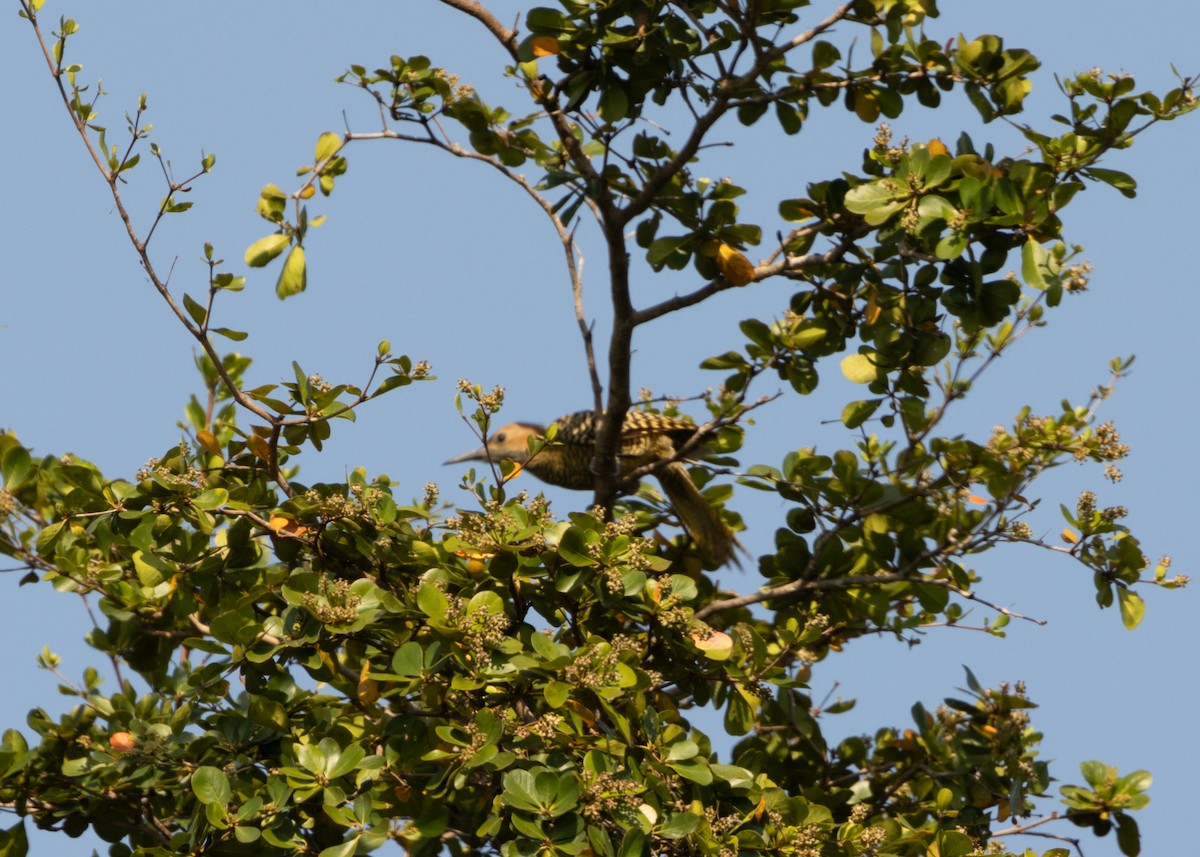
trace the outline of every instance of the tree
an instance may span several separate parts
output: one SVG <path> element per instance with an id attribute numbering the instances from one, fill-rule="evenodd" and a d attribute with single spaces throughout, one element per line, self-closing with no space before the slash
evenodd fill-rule
<path id="1" fill-rule="evenodd" d="M 189 438 L 131 480 L 109 479 L 82 459 L 35 458 L 11 433 L 0 440 L 4 511 L 0 545 L 37 579 L 92 599 L 103 616 L 88 641 L 109 659 L 117 690 L 102 694 L 98 670 L 71 687 L 81 705 L 65 717 L 31 716 L 39 743 L 6 732 L 0 769 L 0 800 L 42 826 L 77 834 L 90 827 L 121 853 L 356 853 L 394 838 L 412 852 L 966 854 L 993 838 L 1044 826 L 1030 817 L 1051 785 L 1022 687 L 984 688 L 968 673 L 968 693 L 934 712 L 915 707 L 913 724 L 830 746 L 806 685 L 812 669 L 866 634 L 908 636 L 930 625 L 959 622 L 968 601 L 993 610 L 982 631 L 999 635 L 1013 615 L 982 589 L 971 557 L 1009 542 L 1063 552 L 1093 571 L 1096 599 L 1134 627 L 1144 611 L 1136 585 L 1177 586 L 1164 563 L 1153 568 L 1114 510 L 1085 495 L 1066 514 L 1065 547 L 1042 542 L 1025 526 L 1043 472 L 1081 458 L 1114 468 L 1126 451 L 1113 428 L 1094 419 L 1112 381 L 1057 414 L 1024 413 L 986 439 L 948 432 L 946 418 L 983 371 L 1087 281 L 1087 267 L 1064 237 L 1061 213 L 1091 181 L 1133 194 L 1134 180 L 1099 163 L 1147 127 L 1193 109 L 1192 77 L 1167 94 L 1136 93 L 1132 78 L 1086 74 L 1062 81 L 1067 104 L 1057 136 L 1017 121 L 1037 59 L 991 35 L 946 43 L 923 32 L 933 3 L 864 1 L 814 13 L 804 2 L 577 3 L 529 11 L 518 34 L 471 0 L 443 0 L 478 21 L 506 53 L 527 101 L 513 117 L 420 56 L 349 68 L 344 78 L 379 106 L 379 129 L 321 134 L 296 189 L 263 188 L 257 205 L 272 232 L 245 251 L 247 267 L 277 266 L 280 298 L 305 290 L 309 200 L 332 194 L 354 147 L 376 138 L 425 145 L 488 165 L 534 200 L 560 239 L 588 357 L 596 416 L 594 512 L 554 517 L 543 499 L 512 491 L 513 466 L 501 461 L 464 481 L 477 504 L 449 515 L 433 492 L 406 505 L 389 482 L 356 470 L 344 484 L 302 484 L 297 461 L 373 398 L 429 376 L 429 368 L 379 345 L 372 380 L 360 389 L 305 374 L 275 388 L 245 386 L 248 358 L 217 347 L 246 334 L 215 325 L 216 311 L 247 282 L 207 246 L 208 276 L 198 299 L 167 285 L 149 248 L 159 221 L 187 210 L 182 193 L 216 164 L 208 155 L 190 179 L 172 177 L 150 230 L 138 234 L 121 194 L 148 145 L 141 100 L 115 147 L 66 49 L 77 27 L 64 19 L 53 36 L 38 22 L 39 2 L 21 3 L 79 134 L 108 184 L 146 275 L 200 347 L 204 392 L 188 404 Z M 673 513 L 649 487 L 626 493 L 662 461 L 620 476 L 618 429 L 631 407 L 679 415 L 678 401 L 633 402 L 632 335 L 724 291 L 771 279 L 796 283 L 787 315 L 741 323 L 746 345 L 706 361 L 721 381 L 679 459 L 707 458 L 691 472 L 731 528 L 741 527 L 723 474 L 788 504 L 772 553 L 755 559 L 761 586 L 710 574 L 687 538 L 649 538 Z M 1032 151 L 1008 157 L 970 139 L 898 143 L 882 125 L 858 172 L 808 185 L 807 197 L 780 201 L 781 230 L 757 265 L 746 256 L 763 229 L 740 221 L 736 180 L 707 181 L 697 171 L 718 122 L 778 123 L 787 134 L 801 134 L 816 108 L 844 105 L 869 124 L 962 90 L 985 120 L 1016 123 Z M 782 461 L 743 467 L 733 458 L 773 376 L 803 397 L 833 365 L 867 391 L 843 410 L 849 449 L 780 451 Z M 1117 836 L 1123 852 L 1135 855 L 1146 774 L 1119 774 L 1096 761 L 1064 792 L 1066 820 Z M 575 230 L 596 229 L 606 253 L 613 334 L 594 357 Z M 656 270 L 694 270 L 704 285 L 657 303 L 635 293 L 629 273 L 643 262 Z M 493 429 L 503 393 L 463 382 L 458 402 L 482 437 Z M 694 713 L 707 706 L 723 713 L 724 741 L 703 734 Z M 23 826 L 8 831 L 5 847 L 22 854 Z M 856 61 L 855 36 L 871 54 Z"/>

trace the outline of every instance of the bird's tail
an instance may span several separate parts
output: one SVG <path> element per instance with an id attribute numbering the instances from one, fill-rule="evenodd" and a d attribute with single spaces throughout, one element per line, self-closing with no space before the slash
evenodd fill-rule
<path id="1" fill-rule="evenodd" d="M 714 567 L 720 567 L 734 557 L 734 550 L 737 543 L 732 531 L 728 528 L 716 510 L 704 497 L 689 475 L 687 469 L 682 462 L 673 461 L 660 468 L 655 474 L 683 526 L 696 544 L 706 563 Z"/>

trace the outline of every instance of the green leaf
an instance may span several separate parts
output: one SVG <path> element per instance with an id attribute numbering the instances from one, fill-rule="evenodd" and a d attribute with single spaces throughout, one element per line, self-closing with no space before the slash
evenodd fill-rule
<path id="1" fill-rule="evenodd" d="M 13 446 L 6 450 L 0 462 L 0 468 L 3 472 L 4 478 L 4 487 L 11 491 L 25 478 L 31 468 L 31 458 L 27 449 L 20 446 Z"/>
<path id="2" fill-rule="evenodd" d="M 262 238 L 250 245 L 245 254 L 245 263 L 251 267 L 263 267 L 283 252 L 289 245 L 291 241 L 290 236 L 284 233 L 276 233 Z"/>
<path id="3" fill-rule="evenodd" d="M 530 770 L 518 769 L 506 773 L 503 779 L 503 791 L 500 798 L 504 804 L 519 809 L 535 812 L 540 812 L 541 808 L 535 776 Z"/>
<path id="4" fill-rule="evenodd" d="M 678 840 L 692 833 L 699 826 L 700 820 L 699 816 L 691 812 L 678 812 L 670 815 L 655 831 L 658 835 L 670 840 Z"/>
<path id="5" fill-rule="evenodd" d="M 619 84 L 612 84 L 605 88 L 601 96 L 599 104 L 599 114 L 606 122 L 614 123 L 625 119 L 629 111 L 629 99 L 623 87 Z"/>
<path id="6" fill-rule="evenodd" d="M 324 132 L 319 137 L 315 146 L 315 163 L 320 164 L 334 155 L 338 150 L 342 144 L 342 140 L 341 136 L 334 132 Z"/>
<path id="7" fill-rule="evenodd" d="M 947 788 L 942 788 L 936 793 L 935 804 L 936 808 L 939 813 L 944 813 L 949 809 L 953 802 L 953 792 Z"/>
<path id="8" fill-rule="evenodd" d="M 598 566 L 598 561 L 587 554 L 588 546 L 583 531 L 576 527 L 570 527 L 565 530 L 560 538 L 558 546 L 558 552 L 561 557 L 573 566 L 583 568 Z"/>
<path id="9" fill-rule="evenodd" d="M 341 749 L 340 753 L 333 755 L 330 760 L 332 763 L 326 772 L 326 776 L 331 780 L 348 774 L 356 769 L 366 755 L 364 748 L 358 744 L 350 744 Z"/>
<path id="10" fill-rule="evenodd" d="M 905 207 L 907 199 L 897 199 L 897 192 L 888 184 L 881 182 L 871 182 L 852 189 L 845 195 L 845 206 L 851 211 L 862 215 L 869 225 L 880 225 Z"/>
<path id="11" fill-rule="evenodd" d="M 1043 245 L 1031 236 L 1026 241 L 1022 250 L 1022 276 L 1026 283 L 1032 287 L 1044 291 L 1048 284 L 1043 275 L 1043 269 L 1049 254 Z"/>
<path id="12" fill-rule="evenodd" d="M 553 708 L 560 708 L 569 698 L 572 691 L 572 686 L 565 682 L 555 680 L 547 683 L 543 689 L 543 695 L 549 705 Z"/>
<path id="13" fill-rule="evenodd" d="M 939 844 L 938 852 L 939 857 L 965 857 L 975 851 L 974 841 L 968 836 L 958 831 L 949 831 L 943 830 L 938 834 Z"/>
<path id="14" fill-rule="evenodd" d="M 1116 821 L 1117 827 L 1116 836 L 1119 848 L 1126 857 L 1136 857 L 1140 854 L 1141 846 L 1139 829 L 1135 819 L 1125 813 L 1116 813 Z"/>
<path id="15" fill-rule="evenodd" d="M 223 808 L 228 804 L 232 796 L 232 789 L 227 776 L 221 769 L 211 766 L 201 766 L 194 771 L 191 780 L 191 786 L 195 795 L 202 803 L 216 805 Z"/>
<path id="16" fill-rule="evenodd" d="M 210 511 L 225 505 L 228 501 L 229 497 L 229 491 L 224 488 L 213 488 L 205 491 L 191 498 L 191 503 L 193 507 L 206 511 Z"/>
<path id="17" fill-rule="evenodd" d="M 198 325 L 203 326 L 207 317 L 207 310 L 188 294 L 184 292 L 183 299 L 183 303 L 186 310 L 194 322 Z"/>
<path id="18" fill-rule="evenodd" d="M 678 253 L 683 253 L 683 248 L 690 240 L 689 235 L 679 237 L 668 237 L 656 239 L 650 246 L 647 251 L 646 257 L 649 264 L 657 269 L 667 262 L 670 258 Z"/>
<path id="19" fill-rule="evenodd" d="M 423 651 L 421 645 L 414 641 L 409 641 L 401 645 L 394 655 L 392 661 L 392 668 L 396 674 L 410 678 L 418 678 L 424 673 Z"/>
<path id="20" fill-rule="evenodd" d="M 1098 786 L 1104 782 L 1110 774 L 1115 775 L 1115 771 L 1108 766 L 1096 760 L 1090 760 L 1080 764 L 1080 769 L 1086 781 L 1093 787 Z"/>
<path id="21" fill-rule="evenodd" d="M 251 697 L 248 712 L 250 718 L 254 723 L 272 728 L 280 732 L 288 732 L 289 720 L 285 707 L 279 702 L 262 696 L 255 695 Z"/>
<path id="22" fill-rule="evenodd" d="M 0 830 L 0 857 L 27 857 L 29 849 L 28 837 L 24 827 L 24 821 L 20 820 L 11 828 Z"/>
<path id="23" fill-rule="evenodd" d="M 319 852 L 318 857 L 352 857 L 357 849 L 360 837 L 356 835 L 352 838 L 339 844 L 328 847 Z"/>
<path id="24" fill-rule="evenodd" d="M 449 604 L 445 594 L 436 586 L 428 582 L 421 585 L 417 594 L 417 603 L 419 608 L 430 618 L 436 621 L 441 621 L 445 619 Z"/>
<path id="25" fill-rule="evenodd" d="M 645 835 L 640 827 L 631 827 L 623 836 L 618 852 L 618 857 L 639 857 L 646 853 L 646 846 Z"/>
<path id="26" fill-rule="evenodd" d="M 1137 182 L 1129 175 L 1120 171 L 1098 168 L 1088 168 L 1084 175 L 1110 185 L 1116 189 L 1124 196 L 1128 198 L 1136 197 Z"/>
<path id="27" fill-rule="evenodd" d="M 1124 587 L 1118 587 L 1117 592 L 1120 611 L 1123 623 L 1126 628 L 1131 630 L 1136 628 L 1141 622 L 1144 616 L 1145 606 L 1144 600 L 1135 592 Z"/>
<path id="28" fill-rule="evenodd" d="M 531 32 L 554 35 L 560 32 L 568 32 L 572 30 L 573 26 L 568 18 L 559 10 L 543 7 L 534 7 L 526 14 L 526 25 Z"/>
<path id="29" fill-rule="evenodd" d="M 883 400 L 879 399 L 871 399 L 851 402 L 846 405 L 841 414 L 841 420 L 846 427 L 852 429 L 860 426 L 873 415 Z"/>

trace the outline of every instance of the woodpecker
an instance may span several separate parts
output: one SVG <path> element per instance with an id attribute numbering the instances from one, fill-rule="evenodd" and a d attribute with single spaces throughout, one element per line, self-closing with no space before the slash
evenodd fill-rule
<path id="1" fill-rule="evenodd" d="M 674 458 L 678 449 L 696 432 L 696 425 L 677 419 L 643 411 L 629 411 L 625 416 L 617 453 L 621 477 L 625 478 L 639 468 L 661 462 L 654 472 L 681 523 L 696 544 L 708 564 L 718 568 L 731 559 L 736 542 L 732 533 L 692 481 L 684 464 Z M 529 440 L 544 438 L 548 427 L 539 424 L 518 422 L 501 427 L 488 438 L 483 446 L 452 458 L 445 463 L 510 460 L 548 484 L 575 490 L 595 490 L 595 476 L 592 467 L 598 423 L 594 411 L 580 411 L 555 419 L 555 439 L 530 455 Z"/>

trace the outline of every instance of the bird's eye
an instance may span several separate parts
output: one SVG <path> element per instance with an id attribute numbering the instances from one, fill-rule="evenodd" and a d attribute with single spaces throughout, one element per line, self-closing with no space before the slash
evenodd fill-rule
<path id="1" fill-rule="evenodd" d="M 506 438 L 506 434 L 502 432 L 495 435 L 494 440 L 496 442 L 501 443 L 505 442 Z"/>

